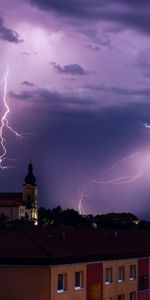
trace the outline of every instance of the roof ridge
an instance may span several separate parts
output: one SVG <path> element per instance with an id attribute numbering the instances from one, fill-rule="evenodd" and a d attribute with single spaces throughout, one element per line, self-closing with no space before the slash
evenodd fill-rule
<path id="1" fill-rule="evenodd" d="M 36 245 L 50 258 L 51 257 L 49 252 L 45 249 L 46 248 L 42 246 L 36 238 L 32 236 L 33 235 L 24 229 L 26 228 L 22 228 L 22 230 Z"/>

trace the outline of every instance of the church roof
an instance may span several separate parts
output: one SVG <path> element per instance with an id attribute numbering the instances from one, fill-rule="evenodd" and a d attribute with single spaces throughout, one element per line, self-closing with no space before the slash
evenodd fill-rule
<path id="1" fill-rule="evenodd" d="M 0 201 L 7 200 L 5 201 L 10 200 L 22 201 L 23 197 L 23 194 L 20 192 L 3 192 L 1 193 L 0 194 Z"/>
<path id="2" fill-rule="evenodd" d="M 13 200 L 0 200 L 0 207 L 18 207 L 22 205 L 23 205 L 23 203 Z"/>
<path id="3" fill-rule="evenodd" d="M 33 173 L 33 167 L 31 161 L 30 162 L 28 168 L 28 173 L 25 177 L 24 179 L 25 183 L 24 185 L 29 184 L 33 185 L 31 186 L 36 186 L 36 178 Z"/>
<path id="4" fill-rule="evenodd" d="M 15 206 L 16 207 L 22 205 L 24 205 L 23 200 L 23 193 L 15 193 L 9 192 L 11 193 L 6 192 L 6 193 L 4 192 L 2 193 L 0 193 L 0 207 L 11 207 Z"/>

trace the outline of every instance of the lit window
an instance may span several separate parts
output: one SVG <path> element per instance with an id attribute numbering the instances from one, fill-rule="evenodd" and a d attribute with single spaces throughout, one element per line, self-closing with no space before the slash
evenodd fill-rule
<path id="1" fill-rule="evenodd" d="M 124 267 L 119 267 L 118 270 L 118 282 L 120 282 L 124 281 Z"/>
<path id="2" fill-rule="evenodd" d="M 125 295 L 118 295 L 118 300 L 125 300 Z"/>
<path id="3" fill-rule="evenodd" d="M 67 284 L 66 279 L 67 279 L 66 276 L 67 278 L 66 274 L 58 274 L 57 277 L 57 293 L 61 293 L 65 291 L 67 289 L 66 282 Z"/>
<path id="4" fill-rule="evenodd" d="M 130 300 L 136 300 L 136 292 L 131 292 L 130 295 Z"/>
<path id="5" fill-rule="evenodd" d="M 83 286 L 83 272 L 78 272 L 80 271 L 76 272 L 75 273 L 75 290 L 80 290 Z"/>
<path id="6" fill-rule="evenodd" d="M 106 285 L 112 283 L 112 268 L 106 268 L 105 279 L 105 283 Z"/>

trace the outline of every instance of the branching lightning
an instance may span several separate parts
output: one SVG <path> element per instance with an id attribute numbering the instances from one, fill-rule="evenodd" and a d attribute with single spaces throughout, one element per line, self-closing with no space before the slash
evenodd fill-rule
<path id="1" fill-rule="evenodd" d="M 95 187 L 95 185 L 98 185 L 101 190 L 106 194 L 106 190 L 105 190 L 104 186 L 109 185 L 116 185 L 129 184 L 134 182 L 140 178 L 143 177 L 145 169 L 144 166 L 143 168 L 139 168 L 141 169 L 134 175 L 126 176 L 115 177 L 117 178 L 106 180 L 99 180 L 93 179 L 88 182 L 82 189 L 80 193 L 80 198 L 78 204 L 78 210 L 80 214 L 85 214 L 85 211 L 83 207 L 83 203 L 84 199 L 89 197 L 92 193 Z M 119 163 L 128 159 L 128 158 L 132 159 L 138 153 L 136 153 L 122 159 L 119 161 L 118 161 L 111 167 L 107 170 L 106 169 L 106 173 L 115 168 Z"/>
<path id="2" fill-rule="evenodd" d="M 6 72 L 6 73 L 3 80 L 4 86 L 3 96 L 2 99 L 4 107 L 4 112 L 1 118 L 0 133 L 0 143 L 2 151 L 2 153 L 0 156 L 0 169 L 5 169 L 9 167 L 5 165 L 3 165 L 4 160 L 5 161 L 9 159 L 5 156 L 7 155 L 6 140 L 4 136 L 4 130 L 7 129 L 18 138 L 19 138 L 21 141 L 24 135 L 25 134 L 20 134 L 12 128 L 9 124 L 8 119 L 8 115 L 10 111 L 9 104 L 8 106 L 7 99 L 7 91 L 8 79 L 9 71 L 8 66 Z"/>
<path id="3" fill-rule="evenodd" d="M 148 160 L 146 167 L 140 166 L 136 174 L 128 176 L 122 176 L 105 180 L 100 180 L 94 179 L 90 180 L 81 188 L 79 193 L 78 210 L 80 214 L 85 214 L 84 206 L 85 206 L 83 202 L 91 196 L 93 192 L 97 185 L 101 190 L 102 190 L 106 198 L 107 196 L 108 198 L 108 192 L 106 188 L 108 186 L 113 185 L 117 185 L 130 184 L 136 181 L 142 177 L 143 177 L 146 171 L 149 167 L 149 165 L 150 161 Z M 132 154 L 121 159 L 116 162 L 109 168 L 104 172 L 100 172 L 99 171 L 98 176 L 107 175 L 114 169 L 116 168 L 124 162 L 131 159 L 134 159 L 136 155 L 141 154 L 138 152 L 136 152 Z M 142 123 L 146 129 L 150 129 L 150 123 Z"/>

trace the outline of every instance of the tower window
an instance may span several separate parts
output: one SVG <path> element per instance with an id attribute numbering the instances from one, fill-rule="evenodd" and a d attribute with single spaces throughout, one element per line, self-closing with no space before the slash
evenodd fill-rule
<path id="1" fill-rule="evenodd" d="M 31 195 L 27 195 L 27 201 L 31 201 Z"/>

